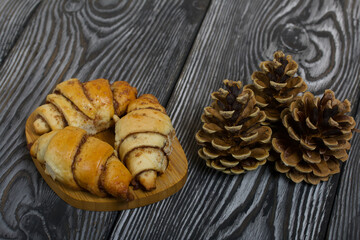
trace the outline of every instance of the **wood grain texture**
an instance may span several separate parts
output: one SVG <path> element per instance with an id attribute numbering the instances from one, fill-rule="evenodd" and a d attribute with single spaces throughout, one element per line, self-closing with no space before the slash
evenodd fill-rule
<path id="1" fill-rule="evenodd" d="M 347 1 L 212 1 L 189 57 L 171 98 L 167 108 L 177 130 L 177 135 L 186 153 L 189 163 L 188 181 L 180 192 L 161 202 L 144 208 L 122 212 L 112 235 L 112 239 L 319 239 L 325 238 L 328 223 L 340 175 L 336 175 L 327 182 L 313 187 L 305 183 L 295 184 L 276 172 L 270 164 L 240 176 L 229 176 L 206 167 L 204 162 L 197 155 L 198 148 L 194 138 L 195 133 L 201 126 L 200 117 L 204 107 L 210 104 L 210 93 L 222 86 L 222 80 L 226 78 L 250 83 L 250 74 L 257 69 L 260 61 L 272 59 L 273 52 L 279 49 L 292 56 L 299 64 L 299 73 L 309 85 L 309 89 L 319 95 L 327 88 L 332 88 L 342 101 L 346 96 L 356 106 L 359 98 L 359 29 L 358 25 L 359 1 Z M 352 155 L 350 161 L 357 161 L 356 156 Z M 353 199 L 360 199 L 352 193 Z"/>
<path id="2" fill-rule="evenodd" d="M 349 154 L 350 156 L 349 160 L 344 165 L 341 173 L 341 179 L 338 188 L 334 204 L 332 209 L 331 216 L 327 231 L 327 239 L 360 239 L 360 229 L 359 231 L 360 221 L 360 153 L 359 149 L 360 145 L 360 134 L 355 132 L 351 143 L 352 147 Z M 349 31 L 354 43 L 355 48 L 353 49 L 355 60 L 360 59 L 360 38 L 359 34 L 360 30 L 360 4 L 353 2 L 344 3 L 344 7 L 349 14 L 349 18 L 353 20 L 349 22 Z M 356 106 L 356 104 L 352 106 L 357 125 L 357 129 L 360 129 L 360 103 L 359 99 Z M 360 91 L 359 87 L 360 81 L 359 66 L 352 64 L 352 68 L 358 68 L 354 71 L 358 74 L 353 76 L 353 81 L 357 83 L 356 90 L 358 92 Z M 353 33 L 352 30 L 356 30 Z"/>
<path id="3" fill-rule="evenodd" d="M 0 70 L 0 134 L 2 138 L 0 145 L 0 238 L 24 239 L 28 238 L 79 239 L 102 239 L 107 238 L 118 212 L 103 213 L 78 210 L 66 204 L 47 186 L 33 164 L 26 146 L 24 131 L 25 121 L 32 111 L 44 101 L 47 94 L 60 82 L 72 77 L 76 77 L 84 81 L 100 77 L 107 78 L 111 81 L 126 80 L 137 87 L 140 94 L 151 93 L 158 97 L 160 102 L 165 105 L 177 80 L 204 15 L 208 1 L 198 1 L 195 5 L 187 1 L 59 1 L 43 1 L 4 62 Z"/>
<path id="4" fill-rule="evenodd" d="M 360 174 L 359 176 L 360 168 L 360 153 L 359 149 L 360 143 L 360 133 L 355 133 L 351 143 L 353 147 L 350 151 L 350 157 L 344 166 L 341 173 L 341 178 L 335 200 L 327 232 L 327 239 L 360 239 L 360 232 L 359 228 L 360 224 Z M 360 127 L 360 106 L 358 103 L 358 107 L 355 120 L 356 120 L 358 130 Z"/>
<path id="5" fill-rule="evenodd" d="M 25 1 L 19 0 L 15 0 L 13 1 L 0 1 L 0 37 L 0 65 L 6 57 L 11 49 L 14 45 L 24 29 L 28 21 L 31 17 L 41 0 L 29 0 Z"/>

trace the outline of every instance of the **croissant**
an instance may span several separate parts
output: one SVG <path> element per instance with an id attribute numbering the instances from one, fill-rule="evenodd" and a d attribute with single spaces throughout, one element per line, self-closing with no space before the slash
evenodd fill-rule
<path id="1" fill-rule="evenodd" d="M 33 123 L 34 131 L 40 135 L 58 129 L 62 129 L 67 126 L 72 126 L 81 128 L 85 130 L 90 134 L 95 134 L 109 128 L 114 124 L 112 118 L 115 112 L 119 117 L 126 112 L 127 106 L 131 100 L 136 99 L 137 92 L 136 88 L 131 87 L 127 82 L 121 81 L 115 82 L 110 86 L 109 81 L 104 79 L 98 79 L 82 83 L 78 79 L 74 78 L 57 85 L 52 94 L 49 94 L 46 99 L 47 103 L 35 109 L 36 119 Z"/>
<path id="2" fill-rule="evenodd" d="M 73 189 L 79 190 L 84 189 L 100 197 L 104 197 L 109 194 L 115 197 L 130 201 L 133 197 L 129 192 L 129 187 L 132 177 L 130 173 L 120 160 L 114 154 L 114 149 L 108 144 L 94 137 L 89 136 L 85 130 L 76 127 L 68 126 L 61 130 L 54 130 L 39 137 L 31 147 L 30 154 L 37 159 L 40 163 L 45 165 L 45 173 L 49 174 L 53 179 L 58 181 Z"/>
<path id="3" fill-rule="evenodd" d="M 114 116 L 115 122 L 115 148 L 119 157 L 129 170 L 133 177 L 133 183 L 136 187 L 139 184 L 148 191 L 156 188 L 156 181 L 157 175 L 162 173 L 166 170 L 168 163 L 168 157 L 171 153 L 172 149 L 172 142 L 175 136 L 175 132 L 170 119 L 167 115 L 164 108 L 160 105 L 157 99 L 153 95 L 145 94 L 130 102 L 127 109 L 127 114 L 120 119 Z"/>

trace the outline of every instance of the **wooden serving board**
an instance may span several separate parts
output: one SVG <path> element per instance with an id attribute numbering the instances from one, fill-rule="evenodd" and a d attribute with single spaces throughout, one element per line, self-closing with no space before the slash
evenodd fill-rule
<path id="1" fill-rule="evenodd" d="M 73 190 L 57 181 L 55 181 L 48 175 L 44 171 L 44 167 L 36 158 L 32 158 L 35 165 L 45 181 L 56 194 L 67 203 L 74 207 L 86 210 L 99 211 L 115 211 L 136 208 L 151 204 L 162 200 L 172 195 L 181 189 L 185 184 L 187 176 L 188 163 L 184 152 L 177 138 L 174 139 L 173 146 L 173 151 L 169 157 L 169 164 L 167 169 L 164 174 L 158 176 L 155 190 L 147 192 L 140 189 L 134 190 L 130 186 L 130 191 L 134 196 L 134 200 L 128 202 L 111 197 L 98 197 L 86 191 Z M 35 133 L 32 124 L 36 117 L 34 113 L 32 113 L 27 120 L 25 130 L 26 137 L 28 145 L 30 145 L 40 136 Z M 113 146 L 114 144 L 114 134 L 110 129 L 94 136 L 107 142 Z"/>

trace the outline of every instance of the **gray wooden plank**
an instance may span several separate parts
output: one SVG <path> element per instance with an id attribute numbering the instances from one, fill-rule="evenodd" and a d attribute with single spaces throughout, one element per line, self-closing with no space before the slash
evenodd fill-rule
<path id="1" fill-rule="evenodd" d="M 349 153 L 350 157 L 348 161 L 344 164 L 341 175 L 334 204 L 332 209 L 326 237 L 328 239 L 360 239 L 360 232 L 359 228 L 360 224 L 360 180 L 359 176 L 360 166 L 360 153 L 359 149 L 360 145 L 360 133 L 354 133 L 354 136 L 351 142 L 352 148 Z M 360 56 L 360 38 L 359 34 L 360 30 L 360 4 L 353 2 L 347 2 L 343 6 L 349 14 L 348 20 L 349 18 L 348 24 L 354 48 L 350 50 L 354 53 L 351 61 L 356 61 L 350 65 L 350 70 L 355 73 L 359 73 L 359 69 L 358 60 Z M 353 111 L 357 125 L 357 129 L 360 129 L 360 102 L 358 98 L 357 104 L 353 104 Z M 358 94 L 360 90 L 360 74 L 352 75 L 354 83 L 358 84 L 354 86 Z"/>
<path id="2" fill-rule="evenodd" d="M 360 239 L 360 232 L 359 228 L 360 224 L 360 177 L 359 173 L 360 169 L 360 153 L 359 149 L 360 143 L 360 133 L 355 133 L 351 143 L 353 147 L 350 151 L 350 158 L 344 165 L 341 174 L 340 182 L 338 188 L 327 231 L 327 239 Z M 360 129 L 360 105 L 358 105 L 356 116 L 357 128 Z M 360 83 L 360 78 L 356 80 Z"/>
<path id="3" fill-rule="evenodd" d="M 350 158 L 344 165 L 341 173 L 341 177 L 332 211 L 330 220 L 327 231 L 327 239 L 360 239 L 360 232 L 359 228 L 360 224 L 360 180 L 359 176 L 360 166 L 360 153 L 359 149 L 360 143 L 360 134 L 355 132 L 351 143 L 353 148 L 350 151 Z M 356 31 L 352 38 L 356 48 L 352 50 L 355 54 L 355 61 L 359 59 L 360 55 L 360 38 L 359 34 L 360 24 L 360 6 L 354 2 L 345 4 L 344 5 L 352 20 L 349 23 L 350 29 L 356 29 Z M 353 106 L 354 113 L 356 109 L 355 119 L 357 123 L 357 128 L 360 129 L 360 104 L 359 102 Z M 354 80 L 357 84 L 356 88 L 359 93 L 360 89 L 360 78 L 359 74 L 354 76 Z M 359 72 L 359 66 L 355 64 L 351 64 L 352 69 L 356 72 Z"/>
<path id="4" fill-rule="evenodd" d="M 32 111 L 44 101 L 47 94 L 52 91 L 56 84 L 71 77 L 76 77 L 83 81 L 99 78 L 106 78 L 111 81 L 126 80 L 138 88 L 139 94 L 151 93 L 159 97 L 161 104 L 166 104 L 175 85 L 197 33 L 207 8 L 208 0 L 194 2 L 185 0 L 167 1 L 54 1 L 43 2 L 14 46 L 0 69 L 0 134 L 2 138 L 0 144 L 0 238 L 23 239 L 51 238 L 56 239 L 105 239 L 111 231 L 118 212 L 95 212 L 79 210 L 68 205 L 55 195 L 41 178 L 33 164 L 26 146 L 24 130 L 26 119 Z"/>
<path id="5" fill-rule="evenodd" d="M 40 0 L 29 0 L 25 1 L 19 0 L 4 0 L 0 2 L 0 65 L 6 57 L 18 38 L 34 12 L 36 8 L 40 2 Z"/>
<path id="6" fill-rule="evenodd" d="M 348 98 L 356 106 L 359 96 L 358 86 L 359 72 L 359 52 L 358 1 L 264 1 L 260 0 L 246 1 L 230 1 L 214 0 L 211 4 L 185 66 L 167 107 L 182 145 L 189 161 L 188 179 L 186 185 L 179 193 L 158 203 L 139 209 L 122 212 L 112 235 L 113 239 L 324 239 L 340 175 L 333 176 L 330 181 L 313 187 L 305 183 L 295 184 L 289 181 L 286 177 L 275 172 L 271 164 L 240 176 L 229 176 L 208 168 L 197 155 L 198 147 L 193 136 L 201 127 L 200 117 L 204 107 L 211 103 L 210 93 L 222 86 L 222 80 L 226 78 L 251 83 L 250 74 L 257 69 L 261 61 L 271 59 L 274 51 L 281 49 L 292 56 L 299 64 L 299 73 L 309 85 L 309 89 L 319 95 L 327 88 L 333 89 L 339 99 Z M 348 5 L 352 7 L 355 11 L 349 11 Z"/>

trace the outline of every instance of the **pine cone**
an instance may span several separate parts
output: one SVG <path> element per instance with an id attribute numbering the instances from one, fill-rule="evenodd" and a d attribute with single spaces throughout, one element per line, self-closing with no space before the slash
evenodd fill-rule
<path id="1" fill-rule="evenodd" d="M 251 77 L 254 83 L 254 84 L 245 86 L 244 88 L 248 88 L 254 91 L 257 103 L 264 112 L 265 112 L 267 120 L 273 122 L 280 121 L 280 114 L 283 109 L 287 107 L 292 100 L 300 93 L 306 91 L 307 85 L 300 76 L 293 77 L 298 69 L 298 64 L 294 61 L 290 55 L 286 56 L 281 50 L 274 53 L 274 61 L 265 61 L 260 64 L 261 71 L 255 71 Z"/>
<path id="2" fill-rule="evenodd" d="M 201 118 L 203 125 L 201 130 L 197 132 L 196 137 L 197 143 L 203 147 L 198 152 L 200 157 L 206 160 L 207 166 L 228 174 L 238 174 L 242 173 L 246 170 L 254 170 L 260 165 L 264 165 L 271 149 L 271 128 L 260 125 L 266 118 L 265 113 L 256 106 L 256 100 L 253 91 L 249 89 L 245 89 L 241 92 L 242 86 L 241 82 L 237 82 L 228 80 L 223 80 L 227 90 L 220 88 L 219 91 L 210 94 L 213 101 L 210 107 L 206 107 Z"/>
<path id="3" fill-rule="evenodd" d="M 350 102 L 346 100 L 342 102 L 335 98 L 334 93 L 330 90 L 326 90 L 322 98 L 314 97 L 312 93 L 307 92 L 301 97 L 296 98 L 289 107 L 283 110 L 281 114 L 282 123 L 286 130 L 275 133 L 272 140 L 273 149 L 281 155 L 275 162 L 275 167 L 277 171 L 284 173 L 293 181 L 297 183 L 303 181 L 313 184 L 317 184 L 321 181 L 327 181 L 331 175 L 338 173 L 340 170 L 340 162 L 345 162 L 348 158 L 347 150 L 351 149 L 349 141 L 352 137 L 352 130 L 356 124 L 353 118 L 344 114 L 350 112 Z M 282 134 L 287 132 L 289 134 Z"/>

